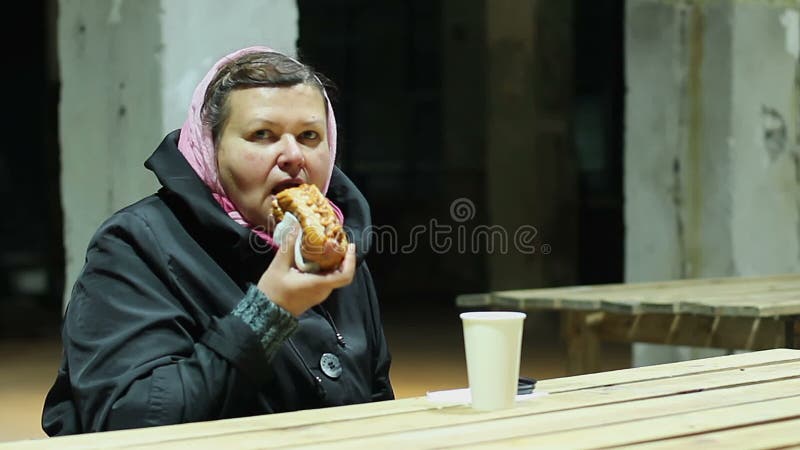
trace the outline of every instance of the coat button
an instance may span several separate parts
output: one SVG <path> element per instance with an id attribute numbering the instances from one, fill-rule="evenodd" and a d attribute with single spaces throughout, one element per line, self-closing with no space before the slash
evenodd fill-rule
<path id="1" fill-rule="evenodd" d="M 321 369 L 325 375 L 332 379 L 337 379 L 341 376 L 342 372 L 342 367 L 339 358 L 335 355 L 331 353 L 324 353 L 320 360 L 320 365 Z"/>

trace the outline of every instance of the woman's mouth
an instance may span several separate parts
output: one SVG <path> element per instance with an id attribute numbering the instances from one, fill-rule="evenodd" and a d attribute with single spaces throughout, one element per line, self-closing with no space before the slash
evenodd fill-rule
<path id="1" fill-rule="evenodd" d="M 272 189 L 271 194 L 274 195 L 286 189 L 296 187 L 306 182 L 299 178 L 293 178 L 291 179 L 287 179 L 280 182 Z"/>

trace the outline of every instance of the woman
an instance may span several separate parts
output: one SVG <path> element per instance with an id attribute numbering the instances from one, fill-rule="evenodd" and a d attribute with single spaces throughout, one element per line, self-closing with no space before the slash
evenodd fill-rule
<path id="1" fill-rule="evenodd" d="M 44 406 L 43 427 L 48 436 L 179 423 L 390 399 L 394 398 L 388 375 L 390 362 L 374 288 L 364 257 L 369 249 L 368 235 L 361 232 L 370 225 L 368 204 L 356 187 L 335 167 L 336 121 L 322 83 L 309 67 L 264 47 L 250 47 L 230 54 L 215 64 L 195 91 L 189 115 L 182 129 L 168 135 L 145 164 L 163 184 L 159 192 L 116 213 L 99 228 L 88 247 L 85 266 L 73 289 L 63 325 L 63 361 Z M 316 184 L 343 215 L 346 230 L 358 247 L 351 245 L 340 268 L 325 274 L 301 273 L 294 268 L 293 252 L 279 251 L 272 239 L 271 199 L 277 191 L 301 182 Z M 291 246 L 299 230 L 292 230 L 285 244 Z"/>

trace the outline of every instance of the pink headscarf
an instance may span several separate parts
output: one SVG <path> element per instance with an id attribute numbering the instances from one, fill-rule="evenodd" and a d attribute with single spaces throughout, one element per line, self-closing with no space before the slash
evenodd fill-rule
<path id="1" fill-rule="evenodd" d="M 205 184 L 210 188 L 213 196 L 229 216 L 238 223 L 250 229 L 273 247 L 278 247 L 271 237 L 260 227 L 255 227 L 244 218 L 226 194 L 219 180 L 216 154 L 210 128 L 204 125 L 201 114 L 207 88 L 218 71 L 222 66 L 235 59 L 248 53 L 265 52 L 280 53 L 270 48 L 263 46 L 253 46 L 238 50 L 225 56 L 215 63 L 195 89 L 192 99 L 187 118 L 181 129 L 178 148 L 190 165 Z M 326 180 L 323 193 L 327 192 L 330 181 L 336 154 L 337 131 L 335 118 L 332 106 L 323 88 L 323 94 L 327 103 L 327 135 L 331 161 L 331 168 Z M 341 211 L 331 202 L 335 212 L 342 218 Z"/>

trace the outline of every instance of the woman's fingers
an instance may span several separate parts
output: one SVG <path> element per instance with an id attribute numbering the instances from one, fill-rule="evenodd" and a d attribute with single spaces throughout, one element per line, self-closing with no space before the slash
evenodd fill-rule
<path id="1" fill-rule="evenodd" d="M 309 287 L 315 286 L 319 288 L 332 290 L 333 289 L 344 286 L 350 283 L 354 276 L 356 263 L 355 244 L 349 244 L 345 257 L 340 267 L 330 272 L 320 274 L 299 272 L 294 274 L 305 285 Z"/>
<path id="2" fill-rule="evenodd" d="M 335 288 L 341 287 L 351 283 L 354 276 L 356 263 L 356 259 L 355 244 L 351 243 L 348 246 L 346 254 L 340 268 L 324 276 L 326 276 Z"/>
<path id="3" fill-rule="evenodd" d="M 282 243 L 277 254 L 259 282 L 259 286 L 265 294 L 277 304 L 297 317 L 309 308 L 324 301 L 334 289 L 345 286 L 351 283 L 355 274 L 356 260 L 355 244 L 349 244 L 344 260 L 339 268 L 331 272 L 323 274 L 307 273 L 301 272 L 293 267 L 294 261 L 293 250 L 294 242 L 297 237 L 297 231 L 288 233 L 287 242 Z"/>

